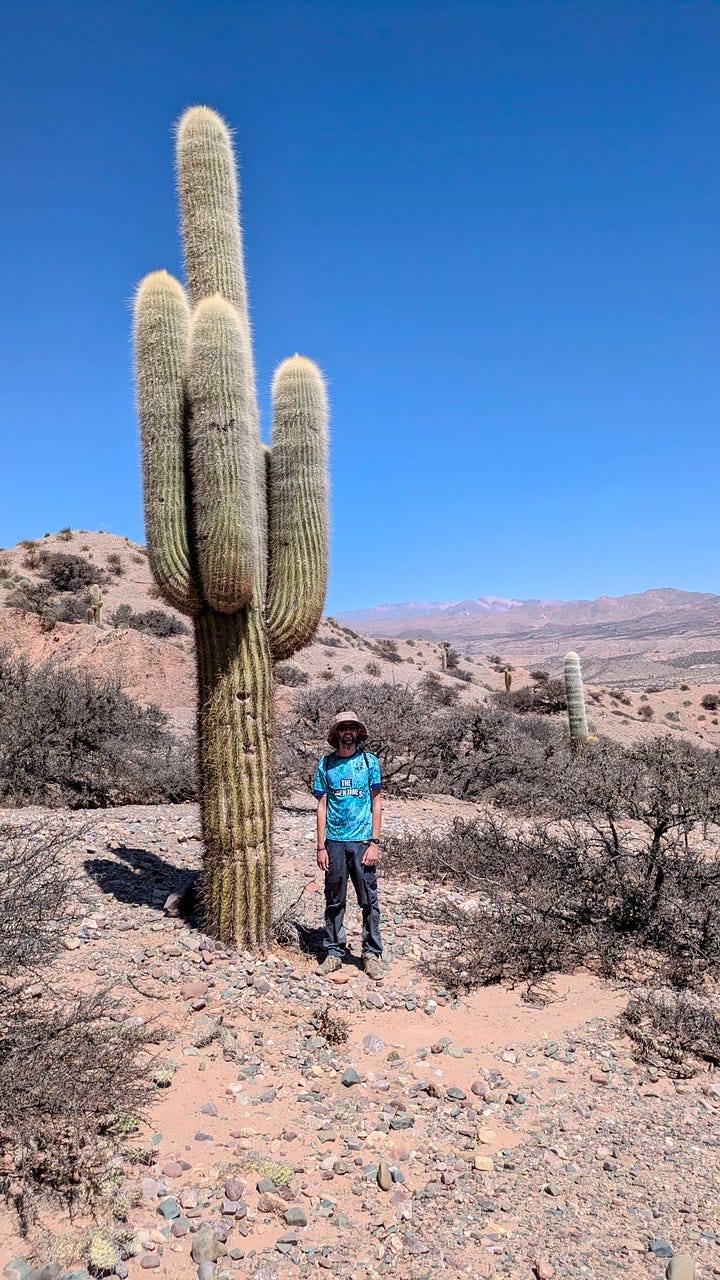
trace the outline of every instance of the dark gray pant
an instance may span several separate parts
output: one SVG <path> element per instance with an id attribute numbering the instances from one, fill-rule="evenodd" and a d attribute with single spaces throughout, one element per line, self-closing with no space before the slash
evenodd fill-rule
<path id="1" fill-rule="evenodd" d="M 362 864 L 362 859 L 368 847 L 368 842 L 346 842 L 326 840 L 325 846 L 329 859 L 329 865 L 325 877 L 325 931 L 322 945 L 327 954 L 341 957 L 346 944 L 344 921 L 346 906 L 348 878 L 352 880 L 358 903 L 362 910 L 362 954 L 382 955 L 376 866 L 369 867 Z"/>

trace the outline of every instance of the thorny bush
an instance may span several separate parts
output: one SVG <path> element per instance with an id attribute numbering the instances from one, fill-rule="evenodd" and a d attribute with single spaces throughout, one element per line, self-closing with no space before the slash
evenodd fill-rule
<path id="1" fill-rule="evenodd" d="M 99 681 L 50 661 L 32 667 L 25 658 L 0 652 L 0 804 L 11 806 L 41 804 L 74 808 L 134 803 L 178 802 L 193 798 L 195 791 L 194 769 L 186 744 L 177 740 L 169 731 L 167 717 L 156 706 L 142 707 L 122 692 L 114 681 Z"/>
<path id="2" fill-rule="evenodd" d="M 34 1218 L 39 1194 L 56 1194 L 71 1202 L 100 1195 L 104 1178 L 121 1140 L 120 1116 L 140 1109 L 147 1093 L 146 1048 L 156 1037 L 146 1030 L 114 1025 L 108 1019 L 109 994 L 83 997 L 64 993 L 42 980 L 41 963 L 51 959 L 58 948 L 69 895 L 68 870 L 64 855 L 71 838 L 58 823 L 5 824 L 0 830 L 0 1190 L 14 1206 L 26 1231 Z"/>
<path id="3" fill-rule="evenodd" d="M 40 572 L 42 577 L 47 580 L 56 591 L 65 592 L 77 592 L 94 584 L 104 585 L 110 580 L 107 572 L 84 557 L 61 552 L 47 554 L 43 552 Z"/>
<path id="4" fill-rule="evenodd" d="M 291 723 L 284 724 L 279 735 L 278 766 L 281 779 L 311 786 L 316 760 L 330 750 L 325 740 L 327 726 L 338 711 L 353 705 L 368 725 L 370 736 L 366 747 L 380 758 L 384 785 L 390 794 L 417 795 L 430 792 L 445 793 L 467 800 L 489 798 L 506 805 L 536 803 L 548 791 L 549 779 L 561 774 L 570 757 L 566 735 L 544 717 L 518 717 L 486 704 L 462 708 L 444 706 L 433 683 L 423 679 L 418 687 L 396 682 L 333 683 L 299 695 Z"/>
<path id="5" fill-rule="evenodd" d="M 642 992 L 631 999 L 619 1019 L 620 1028 L 633 1040 L 636 1058 L 679 1078 L 693 1074 L 693 1060 L 707 1063 L 716 1068 L 720 1066 L 720 1016 L 716 1007 L 693 992 L 662 989 L 657 991 Z"/>
<path id="6" fill-rule="evenodd" d="M 390 866 L 450 882 L 450 889 L 431 910 L 444 926 L 446 944 L 436 966 L 444 982 L 469 988 L 507 978 L 535 983 L 554 971 L 569 972 L 581 965 L 608 976 L 632 976 L 637 965 L 674 984 L 700 987 L 708 976 L 720 976 L 720 861 L 706 837 L 715 831 L 720 815 L 720 773 L 718 755 L 669 738 L 624 749 L 608 741 L 570 763 L 552 783 L 556 808 L 555 818 L 507 818 L 494 813 L 470 821 L 457 820 L 448 832 L 390 841 L 387 854 Z"/>

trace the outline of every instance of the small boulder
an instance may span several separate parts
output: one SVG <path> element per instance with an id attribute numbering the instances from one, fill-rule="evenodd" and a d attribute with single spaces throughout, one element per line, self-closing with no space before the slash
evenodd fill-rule
<path id="1" fill-rule="evenodd" d="M 678 1254 L 671 1258 L 667 1266 L 666 1272 L 667 1280 L 694 1280 L 695 1274 L 695 1263 L 693 1259 L 687 1255 L 682 1255 Z"/>
<path id="2" fill-rule="evenodd" d="M 191 1255 L 193 1262 L 198 1266 L 204 1263 L 215 1263 L 221 1255 L 221 1248 L 219 1239 L 214 1229 L 209 1226 L 202 1226 L 192 1240 Z"/>

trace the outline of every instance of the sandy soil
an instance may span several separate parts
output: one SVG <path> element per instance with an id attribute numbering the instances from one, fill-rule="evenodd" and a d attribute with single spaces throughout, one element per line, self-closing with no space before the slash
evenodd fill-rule
<path id="1" fill-rule="evenodd" d="M 426 967 L 441 939 L 424 917 L 424 902 L 453 889 L 423 880 L 380 877 L 387 978 L 373 985 L 360 970 L 357 909 L 348 911 L 350 953 L 336 982 L 318 977 L 314 955 L 292 944 L 260 959 L 221 950 L 188 923 L 163 912 L 167 895 L 195 877 L 201 858 L 197 810 L 190 805 L 61 814 L 64 827 L 76 833 L 67 857 L 76 897 L 61 949 L 47 976 L 73 991 L 108 986 L 117 1019 L 154 1020 L 166 1029 L 162 1054 L 178 1064 L 169 1089 L 158 1089 L 132 1145 L 152 1148 L 150 1166 L 124 1161 L 125 1190 L 137 1189 L 142 1203 L 131 1210 L 123 1274 L 138 1278 L 146 1269 L 181 1280 L 199 1275 L 190 1252 L 197 1228 L 206 1221 L 228 1236 L 218 1275 L 281 1279 L 326 1270 L 349 1280 L 371 1280 L 386 1273 L 413 1280 L 437 1274 L 518 1277 L 570 1275 L 610 1280 L 622 1273 L 652 1280 L 664 1274 L 663 1249 L 693 1254 L 705 1275 L 720 1275 L 720 1222 L 717 1216 L 720 1088 L 706 1071 L 677 1084 L 636 1063 L 613 1022 L 628 992 L 583 973 L 556 979 L 554 1002 L 544 1008 L 527 1006 L 519 989 L 489 988 L 455 1000 L 427 976 Z M 321 880 L 315 865 L 312 803 L 300 797 L 277 815 L 276 854 L 282 883 L 305 886 L 302 910 L 307 940 L 317 939 L 322 916 Z M 80 1235 L 89 1222 L 48 1207 L 29 1240 L 20 1239 L 10 1213 L 0 1211 L 0 1269 L 18 1256 L 42 1264 L 59 1255 L 66 1269 L 84 1266 Z M 419 831 L 475 809 L 442 799 L 413 804 L 388 801 L 386 831 Z M 348 1042 L 334 1047 L 319 1034 L 313 1020 L 325 1008 L 347 1020 Z M 57 817 L 39 809 L 0 815 L 0 819 L 51 825 Z M 264 1188 L 265 1160 L 288 1168 L 270 1192 Z M 386 1160 L 394 1180 L 386 1192 L 378 1184 L 379 1161 Z M 283 1215 L 299 1206 L 308 1225 L 291 1228 Z M 228 1203 L 229 1177 L 242 1181 L 242 1192 Z M 98 1221 L 119 1228 L 106 1205 Z M 342 1082 L 349 1067 L 358 1081 Z M 218 1033 L 206 1042 L 209 1021 Z"/>

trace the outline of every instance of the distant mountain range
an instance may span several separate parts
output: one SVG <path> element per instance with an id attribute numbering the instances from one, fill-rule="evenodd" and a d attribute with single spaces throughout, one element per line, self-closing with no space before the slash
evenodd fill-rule
<path id="1" fill-rule="evenodd" d="M 720 595 L 663 588 L 619 597 L 602 596 L 595 600 L 521 600 L 487 597 L 447 603 L 419 602 L 383 605 L 336 615 L 340 623 L 375 637 L 385 636 L 447 641 L 467 653 L 492 653 L 527 666 L 548 666 L 557 671 L 565 651 L 572 648 L 580 653 L 587 678 L 597 682 L 624 683 L 626 687 L 639 687 L 650 682 L 670 686 L 683 679 L 711 683 L 720 681 Z"/>

